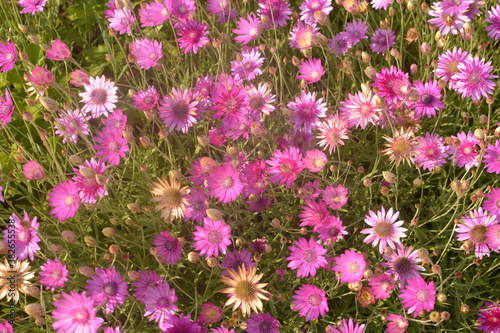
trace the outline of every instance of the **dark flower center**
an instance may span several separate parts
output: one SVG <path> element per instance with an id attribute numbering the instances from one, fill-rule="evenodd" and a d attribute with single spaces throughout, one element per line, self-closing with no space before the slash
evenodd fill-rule
<path id="1" fill-rule="evenodd" d="M 316 307 L 320 305 L 322 301 L 322 296 L 317 293 L 313 293 L 307 297 L 309 298 L 307 299 L 309 304 Z"/>
<path id="2" fill-rule="evenodd" d="M 111 297 L 116 295 L 118 291 L 118 286 L 116 282 L 108 282 L 104 284 L 103 289 L 103 293 Z"/>
<path id="3" fill-rule="evenodd" d="M 422 104 L 427 105 L 431 104 L 433 101 L 433 97 L 432 95 L 428 93 L 423 93 L 425 94 L 422 94 L 420 99 L 422 103 Z"/>
<path id="4" fill-rule="evenodd" d="M 248 301 L 253 300 L 251 299 L 255 297 L 256 290 L 254 284 L 248 281 L 240 281 L 235 288 L 235 295 L 237 299 L 244 301 Z"/>
<path id="5" fill-rule="evenodd" d="M 171 251 L 175 249 L 176 247 L 177 242 L 174 240 L 167 240 L 166 242 L 165 240 L 164 246 L 167 251 Z"/>
<path id="6" fill-rule="evenodd" d="M 471 241 L 475 244 L 485 244 L 487 239 L 488 238 L 484 235 L 488 230 L 486 226 L 482 225 L 476 225 L 471 229 L 470 233 L 470 237 Z"/>
<path id="7" fill-rule="evenodd" d="M 377 236 L 381 238 L 386 238 L 390 236 L 391 236 L 393 228 L 391 223 L 389 223 L 386 221 L 380 221 L 374 228 L 374 230 Z"/>
<path id="8" fill-rule="evenodd" d="M 100 89 L 95 89 L 90 93 L 90 97 L 93 103 L 97 105 L 102 105 L 106 103 L 107 99 L 107 94 L 106 90 L 99 88 Z"/>
<path id="9" fill-rule="evenodd" d="M 175 102 L 172 107 L 172 112 L 175 118 L 180 119 L 185 119 L 189 112 L 189 109 L 187 103 L 183 101 L 177 101 L 179 102 Z"/>
<path id="10" fill-rule="evenodd" d="M 407 275 L 412 269 L 412 262 L 406 257 L 400 257 L 395 260 L 393 264 L 393 267 L 396 273 L 401 276 Z"/>
<path id="11" fill-rule="evenodd" d="M 271 332 L 272 327 L 270 323 L 267 321 L 263 321 L 258 325 L 259 331 L 261 333 L 267 333 Z"/>

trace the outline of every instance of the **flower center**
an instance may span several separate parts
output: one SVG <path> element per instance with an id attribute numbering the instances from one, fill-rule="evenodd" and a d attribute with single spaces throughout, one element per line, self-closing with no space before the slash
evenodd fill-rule
<path id="1" fill-rule="evenodd" d="M 308 303 L 311 305 L 316 307 L 320 305 L 322 301 L 322 296 L 317 293 L 312 293 L 312 294 L 308 296 Z"/>
<path id="2" fill-rule="evenodd" d="M 226 176 L 222 178 L 221 184 L 225 189 L 229 189 L 233 187 L 234 183 L 234 182 L 233 178 L 229 176 Z"/>
<path id="3" fill-rule="evenodd" d="M 261 96 L 257 95 L 250 98 L 249 105 L 251 109 L 256 110 L 261 110 L 263 107 L 265 103 L 264 104 L 264 100 Z"/>
<path id="4" fill-rule="evenodd" d="M 470 237 L 471 241 L 475 244 L 485 244 L 487 239 L 488 238 L 484 235 L 488 230 L 486 226 L 484 225 L 476 225 L 471 229 L 470 233 Z"/>
<path id="5" fill-rule="evenodd" d="M 392 147 L 394 155 L 399 156 L 408 156 L 411 151 L 412 146 L 410 142 L 406 138 L 400 137 L 395 139 L 392 145 Z"/>
<path id="6" fill-rule="evenodd" d="M 189 109 L 187 103 L 183 101 L 178 101 L 174 103 L 172 107 L 172 113 L 176 119 L 185 119 L 189 112 Z"/>
<path id="7" fill-rule="evenodd" d="M 110 152 L 115 153 L 119 151 L 120 144 L 116 141 L 113 141 L 109 143 L 108 148 Z"/>
<path id="8" fill-rule="evenodd" d="M 118 286 L 116 282 L 108 282 L 104 284 L 103 289 L 103 293 L 108 296 L 111 297 L 115 296 L 117 294 L 118 290 Z"/>
<path id="9" fill-rule="evenodd" d="M 350 262 L 347 266 L 347 270 L 348 268 L 349 273 L 354 274 L 358 273 L 360 270 L 360 266 L 358 262 L 354 261 L 352 262 Z"/>
<path id="10" fill-rule="evenodd" d="M 425 93 L 421 95 L 420 99 L 422 103 L 422 104 L 427 105 L 431 104 L 433 101 L 433 97 L 432 95 L 428 93 Z"/>
<path id="11" fill-rule="evenodd" d="M 290 172 L 291 168 L 291 166 L 289 164 L 285 163 L 283 163 L 280 167 L 280 171 L 286 173 L 286 172 Z"/>
<path id="12" fill-rule="evenodd" d="M 324 167 L 326 163 L 325 162 L 322 158 L 318 157 L 313 160 L 313 165 L 317 168 L 322 168 Z"/>
<path id="13" fill-rule="evenodd" d="M 9 62 L 10 62 L 16 58 L 15 54 L 13 53 L 7 53 L 5 56 L 6 61 Z"/>
<path id="14" fill-rule="evenodd" d="M 310 250 L 306 250 L 303 255 L 303 260 L 309 263 L 313 263 L 317 261 L 317 255 L 316 251 L 309 249 Z"/>
<path id="15" fill-rule="evenodd" d="M 87 323 L 91 316 L 90 315 L 89 311 L 85 308 L 79 308 L 74 310 L 73 315 L 74 321 L 75 321 L 80 324 L 84 324 Z"/>
<path id="16" fill-rule="evenodd" d="M 62 277 L 62 271 L 60 269 L 56 269 L 52 272 L 51 272 L 50 276 L 52 279 L 57 281 L 61 279 Z"/>
<path id="17" fill-rule="evenodd" d="M 401 276 L 407 275 L 412 269 L 412 262 L 406 257 L 399 257 L 394 261 L 393 266 L 394 269 L 397 274 Z"/>
<path id="18" fill-rule="evenodd" d="M 67 207 L 72 207 L 75 203 L 76 199 L 75 201 L 75 196 L 73 195 L 69 195 L 65 197 L 64 201 L 64 205 Z"/>
<path id="19" fill-rule="evenodd" d="M 430 294 L 428 290 L 426 289 L 419 289 L 416 294 L 416 297 L 419 302 L 427 302 L 429 298 Z"/>
<path id="20" fill-rule="evenodd" d="M 258 333 L 267 333 L 271 332 L 272 328 L 271 324 L 267 321 L 262 321 L 258 326 L 259 329 Z"/>
<path id="21" fill-rule="evenodd" d="M 182 195 L 179 190 L 174 188 L 170 188 L 170 189 L 164 191 L 163 198 L 164 196 L 164 202 L 168 205 L 172 207 L 177 207 L 181 205 L 182 201 Z"/>
<path id="22" fill-rule="evenodd" d="M 28 244 L 31 238 L 30 232 L 28 230 L 24 230 L 22 229 L 18 231 L 16 236 L 17 236 L 18 243 L 19 242 L 23 244 Z"/>
<path id="23" fill-rule="evenodd" d="M 479 73 L 478 72 L 474 72 L 469 75 L 468 80 L 470 84 L 475 85 L 479 84 L 481 80 L 481 77 Z"/>
<path id="24" fill-rule="evenodd" d="M 106 103 L 107 99 L 107 94 L 106 90 L 100 88 L 98 89 L 94 89 L 90 94 L 91 101 L 96 105 L 102 105 Z"/>
<path id="25" fill-rule="evenodd" d="M 458 72 L 458 61 L 451 61 L 447 66 L 447 70 L 449 73 L 451 75 Z"/>
<path id="26" fill-rule="evenodd" d="M 253 27 L 248 31 L 248 35 L 253 37 L 258 35 L 258 29 L 254 27 Z"/>
<path id="27" fill-rule="evenodd" d="M 386 292 L 391 290 L 392 289 L 391 287 L 391 283 L 389 281 L 385 280 L 383 280 L 380 284 L 381 289 Z"/>
<path id="28" fill-rule="evenodd" d="M 310 73 L 310 77 L 313 79 L 315 79 L 319 78 L 320 74 L 319 76 L 319 71 L 315 70 Z"/>
<path id="29" fill-rule="evenodd" d="M 149 95 L 145 97 L 144 96 L 143 103 L 144 104 L 148 106 L 152 106 L 151 105 L 155 104 L 155 98 L 153 96 Z"/>
<path id="30" fill-rule="evenodd" d="M 241 281 L 236 285 L 235 290 L 235 295 L 237 299 L 244 301 L 248 301 L 252 300 L 255 296 L 256 290 L 254 284 L 248 281 Z"/>
<path id="31" fill-rule="evenodd" d="M 148 57 L 148 59 L 152 61 L 156 60 L 158 55 L 157 54 L 156 52 L 151 52 Z"/>
<path id="32" fill-rule="evenodd" d="M 167 240 L 166 242 L 165 240 L 164 247 L 167 251 L 171 251 L 175 249 L 176 247 L 176 243 L 178 243 L 174 240 Z"/>
<path id="33" fill-rule="evenodd" d="M 221 242 L 222 238 L 222 236 L 219 231 L 215 230 L 211 230 L 213 231 L 208 232 L 207 239 L 209 243 L 214 244 L 218 244 Z"/>
<path id="34" fill-rule="evenodd" d="M 397 327 L 400 329 L 406 329 L 408 325 L 403 319 L 399 318 L 398 318 L 396 322 Z"/>
<path id="35" fill-rule="evenodd" d="M 386 221 L 380 221 L 374 228 L 374 230 L 378 237 L 383 238 L 387 238 L 391 236 L 392 234 L 393 227 L 392 224 Z"/>

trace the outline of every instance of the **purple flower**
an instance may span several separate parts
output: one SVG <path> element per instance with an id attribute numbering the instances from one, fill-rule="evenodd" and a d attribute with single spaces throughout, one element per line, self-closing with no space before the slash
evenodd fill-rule
<path id="1" fill-rule="evenodd" d="M 317 241 L 311 238 L 309 241 L 304 238 L 300 238 L 296 241 L 294 241 L 294 245 L 287 248 L 291 251 L 290 256 L 285 259 L 289 261 L 287 267 L 293 269 L 297 269 L 297 277 L 314 277 L 316 274 L 316 269 L 326 266 L 327 262 L 323 255 L 328 251 L 320 245 Z"/>
<path id="2" fill-rule="evenodd" d="M 123 305 L 128 294 L 127 285 L 122 276 L 117 272 L 114 266 L 106 269 L 96 268 L 96 275 L 91 276 L 91 280 L 85 281 L 88 283 L 87 288 L 89 291 L 88 295 L 92 297 L 94 301 L 94 307 L 105 303 L 105 314 L 113 313 L 117 305 Z"/>
<path id="3" fill-rule="evenodd" d="M 372 34 L 370 48 L 373 52 L 378 53 L 383 53 L 389 50 L 393 46 L 395 45 L 395 39 L 396 37 L 394 32 L 389 28 L 385 29 L 378 29 Z"/>
<path id="4" fill-rule="evenodd" d="M 491 25 L 487 26 L 484 30 L 488 32 L 488 36 L 493 39 L 496 40 L 500 39 L 500 5 L 497 4 L 497 5 L 491 8 L 486 15 L 486 17 L 485 21 Z"/>
<path id="5" fill-rule="evenodd" d="M 6 89 L 5 92 L 5 100 L 4 98 L 0 96 L 0 120 L 1 128 L 3 129 L 11 120 L 14 108 L 12 99 L 11 98 L 10 93 L 8 89 Z"/>
<path id="6" fill-rule="evenodd" d="M 457 92 L 462 94 L 462 97 L 471 97 L 473 101 L 479 101 L 481 97 L 487 97 L 492 94 L 497 84 L 492 80 L 498 77 L 498 76 L 490 74 L 494 67 L 491 65 L 491 61 L 485 62 L 486 61 L 476 56 L 475 58 L 470 57 L 466 58 L 463 62 L 457 65 L 459 72 L 456 73 L 450 78 L 456 82 L 454 88 Z"/>

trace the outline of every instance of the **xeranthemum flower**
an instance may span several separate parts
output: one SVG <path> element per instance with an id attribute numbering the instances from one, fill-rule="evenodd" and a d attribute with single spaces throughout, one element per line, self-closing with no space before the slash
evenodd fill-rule
<path id="1" fill-rule="evenodd" d="M 268 313 L 264 313 L 260 314 L 256 313 L 249 316 L 251 317 L 245 320 L 247 326 L 244 332 L 251 333 L 279 333 L 279 326 L 280 328 L 279 322 Z"/>
<path id="2" fill-rule="evenodd" d="M 189 313 L 188 315 L 180 314 L 179 316 L 175 315 L 168 317 L 167 321 L 160 322 L 159 326 L 163 333 L 197 333 L 201 332 L 201 326 L 196 322 L 191 321 Z"/>
<path id="3" fill-rule="evenodd" d="M 21 14 L 28 13 L 34 16 L 36 12 L 41 12 L 44 10 L 44 6 L 46 5 L 47 0 L 18 0 L 18 4 L 23 8 L 20 13 Z"/>
<path id="4" fill-rule="evenodd" d="M 482 208 L 487 211 L 492 215 L 497 215 L 497 219 L 500 214 L 500 188 L 492 188 L 490 193 L 486 194 L 486 198 L 487 198 L 483 203 L 483 204 Z"/>
<path id="5" fill-rule="evenodd" d="M 349 93 L 347 100 L 340 102 L 342 106 L 338 109 L 341 111 L 342 117 L 348 121 L 349 127 L 360 127 L 365 129 L 369 123 L 373 125 L 377 124 L 383 111 L 377 104 L 378 96 L 372 93 L 371 91 L 366 94 L 361 91 L 353 95 Z"/>
<path id="6" fill-rule="evenodd" d="M 407 105 L 413 109 L 417 118 L 436 116 L 436 112 L 444 108 L 444 103 L 440 100 L 442 97 L 441 92 L 441 88 L 436 81 L 429 81 L 424 84 L 420 80 L 416 80 L 413 85 L 414 91 L 417 97 L 419 98 L 414 101 L 411 100 L 407 101 Z"/>
<path id="7" fill-rule="evenodd" d="M 394 32 L 389 28 L 385 29 L 379 29 L 375 30 L 371 37 L 371 41 L 370 48 L 373 52 L 378 53 L 383 53 L 389 50 L 393 46 L 395 45 L 395 40 L 396 36 Z"/>
<path id="8" fill-rule="evenodd" d="M 388 148 L 381 152 L 385 155 L 389 155 L 389 161 L 395 162 L 398 167 L 401 162 L 405 162 L 410 165 L 414 163 L 414 158 L 417 154 L 416 148 L 418 144 L 418 139 L 413 137 L 413 132 L 410 130 L 406 130 L 402 127 L 400 130 L 396 130 L 392 138 L 384 135 L 383 138 L 388 142 L 383 145 Z"/>
<path id="9" fill-rule="evenodd" d="M 169 131 L 178 130 L 184 133 L 187 133 L 189 129 L 197 122 L 196 117 L 196 107 L 198 103 L 193 97 L 191 91 L 173 88 L 171 94 L 164 97 L 160 102 L 161 106 L 159 108 L 159 115 L 166 127 L 169 127 Z"/>
<path id="10" fill-rule="evenodd" d="M 148 86 L 147 90 L 139 90 L 133 97 L 133 104 L 143 111 L 147 111 L 153 109 L 157 104 L 160 98 L 159 94 L 154 86 Z"/>
<path id="11" fill-rule="evenodd" d="M 173 265 L 178 262 L 181 258 L 182 247 L 178 239 L 174 238 L 169 232 L 164 230 L 160 232 L 160 235 L 155 235 L 152 244 L 156 247 L 157 255 L 161 256 L 161 262 L 164 264 L 169 264 L 169 263 Z"/>
<path id="12" fill-rule="evenodd" d="M 420 277 L 415 277 L 408 280 L 405 288 L 401 290 L 401 294 L 399 296 L 402 300 L 403 308 L 408 309 L 408 314 L 413 313 L 414 319 L 418 316 L 420 311 L 424 309 L 427 311 L 430 311 L 434 309 L 436 292 L 433 281 L 426 283 L 424 279 Z"/>
<path id="13" fill-rule="evenodd" d="M 60 221 L 63 221 L 69 218 L 74 217 L 80 205 L 80 201 L 78 193 L 78 189 L 76 185 L 73 181 L 69 180 L 60 183 L 54 186 L 52 190 L 48 195 L 49 206 L 54 207 L 50 212 L 50 214 Z"/>
<path id="14" fill-rule="evenodd" d="M 312 238 L 309 241 L 304 238 L 300 238 L 296 241 L 294 241 L 294 245 L 287 248 L 291 251 L 290 256 L 285 259 L 290 261 L 287 266 L 292 269 L 297 269 L 297 277 L 314 277 L 316 274 L 316 269 L 326 266 L 327 262 L 323 255 L 328 251 L 320 245 L 317 241 Z"/>
<path id="15" fill-rule="evenodd" d="M 53 293 L 55 290 L 55 288 L 59 287 L 64 288 L 64 284 L 68 279 L 68 273 L 67 266 L 61 263 L 58 258 L 53 260 L 49 259 L 40 267 L 41 271 L 39 272 L 40 278 L 40 282 L 46 289 L 50 289 Z"/>
<path id="16" fill-rule="evenodd" d="M 370 210 L 369 215 L 365 215 L 365 222 L 372 228 L 364 229 L 359 233 L 364 234 L 368 234 L 364 241 L 366 243 L 372 243 L 372 248 L 379 244 L 379 253 L 383 253 L 386 247 L 396 249 L 396 244 L 400 244 L 400 238 L 407 236 L 403 233 L 409 229 L 401 227 L 404 222 L 402 220 L 396 221 L 399 216 L 399 212 L 393 213 L 392 207 L 386 212 L 385 208 L 382 206 L 380 210 L 376 212 Z"/>
<path id="17" fill-rule="evenodd" d="M 238 75 L 242 78 L 249 81 L 253 79 L 262 74 L 262 70 L 260 69 L 263 63 L 264 59 L 261 54 L 258 48 L 244 48 L 241 52 L 241 60 L 231 61 L 231 71 L 232 75 Z"/>
<path id="18" fill-rule="evenodd" d="M 466 58 L 464 62 L 457 65 L 459 71 L 452 76 L 451 79 L 456 81 L 454 88 L 457 92 L 462 94 L 462 97 L 471 97 L 473 101 L 479 101 L 481 97 L 487 97 L 493 93 L 496 86 L 496 83 L 492 80 L 499 77 L 490 73 L 494 69 L 491 65 L 491 61 L 486 62 L 477 56 L 473 58 L 471 57 Z"/>
<path id="19" fill-rule="evenodd" d="M 497 140 L 494 145 L 490 144 L 486 147 L 483 162 L 486 164 L 485 167 L 488 173 L 493 173 L 500 174 L 500 141 L 498 140 Z"/>
<path id="20" fill-rule="evenodd" d="M 101 160 L 103 162 L 108 162 L 111 166 L 120 165 L 120 158 L 125 158 L 126 154 L 129 151 L 128 140 L 122 137 L 122 132 L 115 130 L 97 131 L 98 136 L 92 139 L 99 144 L 93 146 L 94 149 L 98 150 L 94 157 L 104 156 Z"/>
<path id="21" fill-rule="evenodd" d="M 240 35 L 235 37 L 236 42 L 244 45 L 255 39 L 259 38 L 260 34 L 262 30 L 260 23 L 255 14 L 247 14 L 247 19 L 241 17 L 237 22 L 237 29 L 233 30 L 233 33 Z"/>
<path id="22" fill-rule="evenodd" d="M 370 279 L 369 284 L 372 294 L 375 300 L 381 299 L 383 300 L 389 298 L 391 292 L 395 287 L 393 279 L 389 275 L 384 273 L 378 276 L 375 276 Z"/>
<path id="23" fill-rule="evenodd" d="M 15 260 L 22 261 L 29 257 L 32 262 L 34 260 L 34 256 L 40 249 L 39 245 L 40 239 L 37 234 L 39 224 L 37 221 L 37 217 L 35 217 L 30 221 L 27 211 L 25 213 L 22 221 L 16 214 L 12 214 L 10 218 L 14 221 L 14 236 L 15 246 L 13 249 Z M 6 244 L 9 239 L 9 246 L 12 239 L 12 230 L 6 228 L 4 231 L 4 241 Z"/>
<path id="24" fill-rule="evenodd" d="M 123 8 L 121 9 L 117 9 L 112 12 L 112 16 L 108 18 L 109 22 L 109 28 L 113 28 L 115 30 L 120 34 L 126 34 L 130 36 L 132 32 L 131 28 L 133 23 L 135 22 L 135 18 L 131 10 Z"/>
<path id="25" fill-rule="evenodd" d="M 157 2 L 153 2 L 145 3 L 144 8 L 139 8 L 139 16 L 141 24 L 141 27 L 152 26 L 157 26 L 162 24 L 168 19 L 170 15 L 169 10 L 166 4 L 162 0 Z"/>
<path id="26" fill-rule="evenodd" d="M 497 5 L 491 8 L 486 15 L 486 17 L 485 21 L 490 24 L 489 26 L 485 28 L 485 31 L 489 32 L 488 33 L 488 37 L 492 38 L 492 39 L 496 40 L 500 39 L 500 5 L 497 4 Z"/>
<path id="27" fill-rule="evenodd" d="M 155 271 L 146 270 L 148 271 L 138 271 L 139 277 L 136 282 L 131 283 L 134 287 L 134 296 L 136 300 L 140 301 L 144 304 L 143 300 L 146 292 L 149 287 L 156 286 L 164 282 L 164 277 L 162 277 Z"/>
<path id="28" fill-rule="evenodd" d="M 331 0 L 306 0 L 300 5 L 299 9 L 301 10 L 300 15 L 300 19 L 308 24 L 312 25 L 316 25 L 319 21 L 315 18 L 319 15 L 327 17 L 333 9 Z"/>
<path id="29" fill-rule="evenodd" d="M 117 272 L 115 267 L 114 267 L 104 269 L 98 268 L 95 269 L 96 275 L 91 276 L 91 280 L 85 281 L 88 283 L 87 288 L 89 291 L 88 295 L 94 299 L 94 307 L 105 303 L 105 314 L 112 313 L 118 305 L 123 305 L 128 294 L 127 285 L 122 276 Z"/>
<path id="30" fill-rule="evenodd" d="M 200 254 L 208 258 L 212 256 L 218 256 L 220 252 L 225 255 L 228 246 L 231 244 L 230 235 L 230 226 L 221 221 L 213 221 L 206 217 L 204 220 L 203 227 L 195 226 L 196 231 L 193 232 L 194 237 L 193 238 L 194 241 L 193 246 L 196 251 L 200 251 Z"/>
<path id="31" fill-rule="evenodd" d="M 428 20 L 427 22 L 434 26 L 438 28 L 442 35 L 445 36 L 451 33 L 456 35 L 462 30 L 465 23 L 469 21 L 468 17 L 462 14 L 458 15 L 457 14 L 451 15 L 444 13 L 442 6 L 442 2 L 435 2 L 431 9 L 426 13 L 434 18 Z"/>
<path id="32" fill-rule="evenodd" d="M 75 332 L 96 333 L 98 329 L 105 320 L 96 316 L 96 312 L 93 304 L 94 302 L 93 298 L 86 296 L 85 292 L 79 293 L 72 291 L 68 294 L 62 291 L 62 297 L 53 303 L 56 309 L 52 313 L 52 318 L 56 320 L 52 325 L 53 328 L 57 330 L 58 333 L 73 333 Z"/>
<path id="33" fill-rule="evenodd" d="M 454 74 L 459 72 L 458 65 L 463 62 L 470 57 L 469 53 L 459 48 L 455 47 L 451 50 L 448 50 L 440 55 L 438 58 L 438 63 L 437 67 L 435 71 L 437 77 L 441 78 L 443 81 L 448 82 L 451 89 L 453 89 L 455 81 L 451 79 Z"/>
<path id="34" fill-rule="evenodd" d="M 308 24 L 303 23 L 302 21 L 298 21 L 297 24 L 293 28 L 291 33 L 291 37 L 289 37 L 290 42 L 289 44 L 291 48 L 299 49 L 301 51 L 312 48 L 315 43 L 313 37 L 319 35 L 319 28 Z"/>
<path id="35" fill-rule="evenodd" d="M 407 319 L 403 316 L 390 313 L 386 318 L 389 322 L 387 325 L 387 329 L 384 331 L 387 333 L 404 333 L 408 327 L 409 323 Z"/>
<path id="36" fill-rule="evenodd" d="M 162 43 L 155 40 L 151 40 L 147 38 L 140 38 L 133 41 L 130 45 L 130 53 L 136 58 L 135 62 L 142 68 L 147 70 L 152 67 L 156 66 L 157 62 L 162 58 Z"/>
<path id="37" fill-rule="evenodd" d="M 10 42 L 6 42 L 6 44 L 0 43 L 0 72 L 6 72 L 11 71 L 17 59 L 17 52 L 14 44 Z"/>
<path id="38" fill-rule="evenodd" d="M 347 195 L 348 197 L 348 189 L 342 185 L 339 185 L 335 187 L 329 185 L 322 191 L 322 199 L 332 210 L 336 210 L 342 208 L 346 204 L 348 200 Z"/>
<path id="39" fill-rule="evenodd" d="M 336 272 L 341 272 L 340 277 L 336 277 L 343 283 L 353 283 L 361 281 L 366 267 L 366 262 L 362 254 L 359 254 L 351 250 L 347 250 L 338 257 L 335 258 L 335 265 L 332 270 Z"/>
<path id="40" fill-rule="evenodd" d="M 87 121 L 91 118 L 86 115 L 79 108 L 74 110 L 60 111 L 60 116 L 55 124 L 56 134 L 64 139 L 61 142 L 66 143 L 77 144 L 79 135 L 86 136 L 90 135 L 89 129 Z"/>
<path id="41" fill-rule="evenodd" d="M 306 155 L 303 160 L 304 166 L 311 172 L 318 172 L 324 169 L 328 161 L 328 159 L 325 153 L 317 149 L 312 149 L 314 150 L 307 150 Z"/>
<path id="42" fill-rule="evenodd" d="M 11 120 L 14 108 L 12 99 L 11 98 L 10 93 L 8 89 L 6 89 L 5 92 L 5 100 L 1 95 L 0 98 L 0 120 L 1 128 L 5 128 L 5 127 Z"/>
<path id="43" fill-rule="evenodd" d="M 169 173 L 169 182 L 164 178 L 158 178 L 158 182 L 152 182 L 153 186 L 150 193 L 160 197 L 154 197 L 150 199 L 150 201 L 159 203 L 155 210 L 156 211 L 162 210 L 161 217 L 167 220 L 177 218 L 182 218 L 186 209 L 187 200 L 186 196 L 189 192 L 188 186 L 181 187 L 181 183 L 176 178 L 172 172 Z"/>
<path id="44" fill-rule="evenodd" d="M 309 132 L 314 129 L 316 129 L 321 122 L 319 118 L 324 118 L 328 109 L 325 103 L 323 103 L 323 98 L 316 99 L 316 92 L 307 92 L 302 89 L 301 95 L 295 97 L 295 102 L 289 102 L 288 105 L 294 115 L 290 121 L 294 126 L 293 127 L 295 131 L 302 129 L 305 131 Z"/>
<path id="45" fill-rule="evenodd" d="M 207 179 L 207 186 L 209 190 L 209 194 L 214 196 L 219 202 L 224 203 L 235 201 L 242 191 L 244 186 L 240 179 L 238 171 L 234 169 L 230 163 L 227 163 L 220 166 L 214 168 L 211 174 Z"/>
<path id="46" fill-rule="evenodd" d="M 451 136 L 452 140 L 454 141 L 458 140 L 458 146 L 453 145 L 449 146 L 450 158 L 452 158 L 452 162 L 460 167 L 464 167 L 468 171 L 473 167 L 478 166 L 480 158 L 479 152 L 480 148 L 479 146 L 480 142 L 470 130 L 467 134 L 463 131 L 457 134 L 457 136 Z"/>
<path id="47" fill-rule="evenodd" d="M 270 179 L 272 182 L 279 183 L 279 185 L 283 185 L 287 188 L 291 187 L 297 176 L 304 168 L 302 161 L 302 155 L 297 147 L 289 146 L 283 151 L 275 151 L 272 158 L 265 162 L 271 166 L 267 172 L 271 175 Z"/>
<path id="48" fill-rule="evenodd" d="M 208 0 L 207 7 L 208 13 L 215 14 L 218 18 L 217 22 L 224 23 L 234 20 L 238 14 L 238 10 L 236 6 L 231 1 L 225 0 Z"/>
<path id="49" fill-rule="evenodd" d="M 419 271 L 426 270 L 422 267 L 415 264 L 421 262 L 421 261 L 416 250 L 412 251 L 413 250 L 412 246 L 406 247 L 401 244 L 398 244 L 397 248 L 390 256 L 384 255 L 383 256 L 385 260 L 390 261 L 387 263 L 382 263 L 381 266 L 385 267 L 389 267 L 391 268 L 384 273 L 389 274 L 394 274 L 395 279 L 399 279 L 399 284 L 400 288 L 404 287 L 407 280 L 412 278 L 419 277 L 420 275 Z"/>
<path id="50" fill-rule="evenodd" d="M 335 151 L 338 145 L 344 145 L 344 139 L 348 139 L 347 133 L 350 132 L 346 121 L 340 117 L 341 116 L 337 113 L 329 116 L 322 122 L 318 126 L 318 134 L 316 138 L 321 140 L 317 143 L 324 151 L 327 147 L 330 154 Z"/>
<path id="51" fill-rule="evenodd" d="M 329 326 L 327 327 L 325 332 L 328 333 L 363 333 L 365 328 L 365 324 L 360 324 L 356 322 L 351 318 L 347 319 L 343 318 L 342 322 L 339 326 L 335 327 Z"/>
<path id="52" fill-rule="evenodd" d="M 104 175 L 106 168 L 105 164 L 101 161 L 97 161 L 92 157 L 91 160 L 85 160 L 84 165 L 80 165 L 78 169 L 74 169 L 77 176 L 72 178 L 78 189 L 81 202 L 86 203 L 94 203 L 97 201 L 97 197 L 102 197 L 108 194 L 106 188 L 106 184 L 108 180 Z M 98 175 L 102 176 L 100 183 L 97 182 L 96 177 Z"/>
<path id="53" fill-rule="evenodd" d="M 478 330 L 479 330 L 485 333 L 500 333 L 500 306 L 498 303 L 490 302 L 485 302 L 483 307 L 482 306 L 477 313 L 478 317 L 478 321 L 476 323 Z"/>
<path id="54" fill-rule="evenodd" d="M 177 26 L 178 31 L 176 35 L 181 36 L 177 40 L 181 49 L 184 49 L 184 55 L 192 51 L 195 55 L 200 48 L 204 47 L 209 44 L 208 32 L 208 24 L 192 20 L 188 20 L 188 21 L 181 25 Z"/>
<path id="55" fill-rule="evenodd" d="M 458 224 L 456 237 L 460 241 L 470 240 L 475 246 L 475 256 L 480 259 L 484 256 L 490 256 L 490 250 L 487 243 L 487 238 L 486 234 L 490 228 L 498 224 L 498 221 L 496 215 L 491 215 L 479 208 L 468 212 L 469 213 L 461 217 L 463 224 Z"/>
<path id="56" fill-rule="evenodd" d="M 426 131 L 425 136 L 418 137 L 417 155 L 414 159 L 414 162 L 420 164 L 423 169 L 431 171 L 436 167 L 445 164 L 448 157 L 448 153 L 446 148 L 444 144 L 443 138 L 436 134 L 432 134 Z"/>
<path id="57" fill-rule="evenodd" d="M 84 84 L 86 92 L 78 94 L 82 97 L 81 102 L 86 104 L 81 110 L 90 114 L 92 118 L 97 118 L 102 115 L 106 115 L 115 109 L 117 100 L 116 92 L 118 88 L 114 86 L 114 82 L 106 79 L 104 75 L 100 77 L 91 77 L 89 80 L 89 84 Z"/>
<path id="58" fill-rule="evenodd" d="M 147 287 L 144 293 L 144 298 L 142 302 L 145 306 L 145 311 L 144 316 L 150 316 L 149 320 L 154 321 L 160 324 L 164 324 L 172 318 L 175 312 L 179 310 L 175 303 L 178 299 L 175 293 L 175 289 L 171 288 L 168 283 L 163 281 L 159 284 Z"/>
<path id="59" fill-rule="evenodd" d="M 295 78 L 301 80 L 305 80 L 309 84 L 311 84 L 320 81 L 321 77 L 326 73 L 321 63 L 321 59 L 312 58 L 302 62 L 299 66 L 299 75 Z"/>
<path id="60" fill-rule="evenodd" d="M 319 318 L 319 316 L 324 316 L 329 309 L 326 297 L 326 293 L 322 290 L 314 285 L 302 284 L 295 292 L 292 298 L 295 300 L 292 302 L 293 310 L 298 311 L 300 316 L 305 318 L 306 321 L 310 321 Z"/>
<path id="61" fill-rule="evenodd" d="M 374 79 L 374 87 L 378 88 L 378 96 L 385 98 L 389 102 L 397 102 L 403 100 L 410 91 L 411 87 L 409 80 L 409 75 L 403 71 L 398 69 L 394 65 L 389 68 L 385 67 L 381 69 L 380 73 L 377 73 Z"/>

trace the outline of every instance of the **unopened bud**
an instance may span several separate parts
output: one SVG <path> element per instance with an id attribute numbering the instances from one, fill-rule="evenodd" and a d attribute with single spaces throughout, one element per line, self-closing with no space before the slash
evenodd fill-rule
<path id="1" fill-rule="evenodd" d="M 76 234 L 72 231 L 68 230 L 64 230 L 63 232 L 62 230 L 61 237 L 62 239 L 67 242 L 72 243 L 76 242 L 77 238 Z"/>
<path id="2" fill-rule="evenodd" d="M 211 208 L 210 208 L 206 210 L 206 212 L 207 216 L 213 221 L 222 221 L 223 219 L 223 215 L 219 210 Z"/>
<path id="3" fill-rule="evenodd" d="M 58 102 L 49 97 L 43 96 L 42 95 L 39 99 L 40 102 L 45 109 L 50 112 L 54 112 L 58 111 L 59 107 L 59 106 Z"/>
<path id="4" fill-rule="evenodd" d="M 115 230 L 111 227 L 107 227 L 103 229 L 102 232 L 103 233 L 105 237 L 111 238 L 115 236 Z"/>
<path id="5" fill-rule="evenodd" d="M 92 247 L 96 246 L 96 242 L 95 238 L 94 238 L 90 236 L 85 236 L 84 239 L 85 242 L 88 247 Z"/>
<path id="6" fill-rule="evenodd" d="M 86 266 L 80 266 L 78 269 L 79 273 L 87 277 L 89 277 L 93 275 L 94 274 L 94 270 L 90 267 Z"/>
<path id="7" fill-rule="evenodd" d="M 189 262 L 191 263 L 195 263 L 198 262 L 199 258 L 199 254 L 196 252 L 189 252 L 187 257 Z"/>

